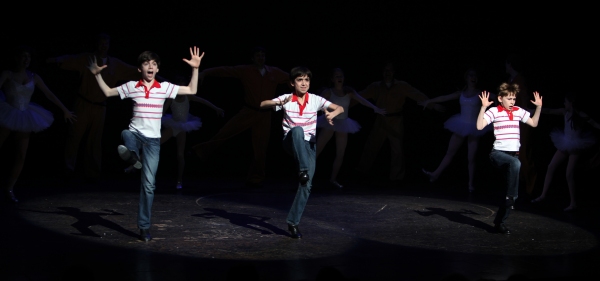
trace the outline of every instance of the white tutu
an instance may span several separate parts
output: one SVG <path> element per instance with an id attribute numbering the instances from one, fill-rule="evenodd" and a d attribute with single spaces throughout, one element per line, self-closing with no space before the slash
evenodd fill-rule
<path id="1" fill-rule="evenodd" d="M 14 131 L 25 132 L 38 132 L 47 129 L 54 122 L 53 114 L 39 105 L 30 102 L 24 110 L 20 110 L 3 101 L 0 101 L 0 125 Z"/>
<path id="2" fill-rule="evenodd" d="M 191 131 L 200 129 L 202 125 L 201 119 L 191 114 L 188 114 L 187 121 L 181 122 L 183 121 L 174 121 L 172 114 L 165 114 L 162 118 L 162 125 L 168 127 L 172 128 L 173 132 L 173 135 L 177 135 L 181 131 L 189 132 Z"/>
<path id="3" fill-rule="evenodd" d="M 565 151 L 571 153 L 581 151 L 587 149 L 591 147 L 597 142 L 597 138 L 589 131 L 585 131 L 583 132 L 579 130 L 575 131 L 568 135 L 565 134 L 564 131 L 556 127 L 550 134 L 551 139 L 557 149 L 561 151 Z"/>
<path id="4" fill-rule="evenodd" d="M 461 114 L 457 114 L 450 117 L 444 124 L 444 128 L 452 132 L 464 137 L 473 135 L 474 136 L 481 136 L 493 130 L 493 126 L 489 125 L 482 130 L 478 130 L 476 126 L 476 119 L 465 121 L 465 118 L 462 117 Z"/>
<path id="5" fill-rule="evenodd" d="M 320 115 L 317 119 L 317 128 L 333 128 L 333 130 L 337 132 L 354 133 L 358 132 L 361 128 L 360 124 L 354 120 L 350 118 L 340 119 L 334 119 L 334 126 L 330 125 L 327 121 L 325 115 Z"/>

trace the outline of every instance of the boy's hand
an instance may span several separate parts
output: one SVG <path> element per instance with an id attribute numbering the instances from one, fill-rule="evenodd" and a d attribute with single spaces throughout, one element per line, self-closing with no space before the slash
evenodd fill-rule
<path id="1" fill-rule="evenodd" d="M 483 91 L 481 95 L 479 96 L 481 100 L 482 104 L 482 107 L 486 107 L 486 108 L 492 104 L 493 104 L 493 102 L 489 100 L 489 92 Z"/>
<path id="2" fill-rule="evenodd" d="M 326 120 L 327 120 L 329 124 L 333 126 L 334 124 L 334 122 L 333 121 L 335 116 L 332 116 L 332 112 L 326 111 L 325 110 L 325 114 Z"/>
<path id="3" fill-rule="evenodd" d="M 292 95 L 288 95 L 281 103 L 280 106 L 282 106 L 290 101 L 291 101 L 292 97 Z"/>
<path id="4" fill-rule="evenodd" d="M 537 91 L 533 93 L 534 95 L 534 99 L 536 100 L 531 101 L 532 103 L 538 107 L 541 107 L 542 105 L 542 98 Z"/>
<path id="5" fill-rule="evenodd" d="M 97 60 L 95 56 L 92 56 L 88 58 L 88 63 L 87 68 L 95 75 L 99 74 L 103 69 L 107 67 L 107 65 L 99 66 L 97 64 Z"/>
<path id="6" fill-rule="evenodd" d="M 195 46 L 192 48 L 190 48 L 191 59 L 189 60 L 184 58 L 183 61 L 184 61 L 189 64 L 192 68 L 198 68 L 200 65 L 202 57 L 203 59 L 204 53 L 203 51 L 200 55 L 200 53 L 199 48 Z"/>

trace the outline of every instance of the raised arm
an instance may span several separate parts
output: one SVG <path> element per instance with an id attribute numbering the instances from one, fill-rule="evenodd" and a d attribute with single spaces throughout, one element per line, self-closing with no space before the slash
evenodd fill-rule
<path id="1" fill-rule="evenodd" d="M 593 119 L 587 114 L 583 112 L 579 111 L 578 112 L 579 116 L 584 120 L 588 122 L 588 124 L 589 124 L 593 127 L 600 130 L 600 124 Z"/>
<path id="2" fill-rule="evenodd" d="M 478 130 L 482 130 L 484 127 L 488 125 L 486 120 L 484 118 L 485 112 L 487 109 L 493 102 L 489 100 L 489 96 L 490 96 L 489 92 L 483 91 L 481 95 L 479 96 L 482 104 L 480 111 L 478 116 L 476 125 Z"/>
<path id="3" fill-rule="evenodd" d="M 564 115 L 566 109 L 564 108 L 544 108 L 541 110 L 541 114 L 562 115 Z"/>
<path id="4" fill-rule="evenodd" d="M 428 107 L 429 104 L 433 103 L 437 103 L 444 102 L 452 100 L 459 99 L 461 93 L 462 92 L 458 91 L 447 95 L 444 95 L 429 99 L 422 101 L 416 102 L 420 105 L 424 107 L 424 109 Z"/>
<path id="5" fill-rule="evenodd" d="M 292 96 L 290 93 L 283 101 L 277 98 L 272 100 L 265 100 L 260 103 L 260 108 L 262 109 L 271 107 L 282 106 L 291 100 Z"/>
<path id="6" fill-rule="evenodd" d="M 380 108 L 374 105 L 355 91 L 354 91 L 351 93 L 351 97 L 363 105 L 372 109 L 373 109 L 375 113 L 383 115 L 386 113 L 385 109 Z"/>
<path id="7" fill-rule="evenodd" d="M 534 101 L 530 101 L 536 106 L 535 111 L 532 117 L 526 121 L 526 125 L 527 124 L 533 127 L 537 127 L 539 120 L 540 115 L 542 106 L 542 98 L 539 94 L 538 92 L 534 92 Z"/>
<path id="8" fill-rule="evenodd" d="M 192 75 L 188 86 L 180 86 L 179 90 L 177 94 L 190 95 L 195 95 L 197 91 L 198 81 L 198 69 L 200 65 L 202 59 L 204 55 L 204 51 L 200 54 L 199 48 L 195 46 L 190 48 L 190 53 L 191 57 L 189 60 L 184 58 L 183 61 L 189 64 L 192 68 Z"/>
<path id="9" fill-rule="evenodd" d="M 223 117 L 224 117 L 224 110 L 216 106 L 209 101 L 196 95 L 191 95 L 189 96 L 188 96 L 191 101 L 199 102 L 211 108 L 216 112 L 218 116 Z"/>
<path id="10" fill-rule="evenodd" d="M 43 92 L 46 97 L 63 111 L 63 116 L 65 120 L 65 122 L 69 122 L 72 123 L 77 120 L 76 119 L 76 115 L 65 107 L 64 105 L 56 96 L 46 85 L 40 76 L 36 74 L 34 74 L 34 82 L 36 87 L 37 87 Z"/>
<path id="11" fill-rule="evenodd" d="M 331 103 L 325 112 L 325 116 L 329 124 L 333 125 L 333 119 L 338 115 L 344 112 L 344 111 L 343 107 L 335 104 Z"/>
<path id="12" fill-rule="evenodd" d="M 95 56 L 91 56 L 88 61 L 88 63 L 87 67 L 92 73 L 95 77 L 101 90 L 107 97 L 116 96 L 118 95 L 118 92 L 116 88 L 110 88 L 106 83 L 102 77 L 101 75 L 101 71 L 108 66 L 105 65 L 101 66 L 97 66 L 97 60 Z"/>

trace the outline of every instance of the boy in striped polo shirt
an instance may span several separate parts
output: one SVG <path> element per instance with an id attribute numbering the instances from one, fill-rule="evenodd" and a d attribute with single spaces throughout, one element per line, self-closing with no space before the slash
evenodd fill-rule
<path id="1" fill-rule="evenodd" d="M 94 75 L 103 93 L 108 97 L 120 95 L 121 99 L 131 98 L 133 102 L 133 116 L 127 129 L 122 131 L 121 135 L 124 145 L 118 145 L 119 156 L 128 163 L 138 169 L 142 169 L 141 176 L 141 186 L 138 216 L 138 227 L 140 231 L 140 241 L 150 241 L 151 211 L 154 196 L 156 171 L 159 163 L 161 128 L 161 120 L 163 112 L 163 104 L 167 98 L 173 99 L 178 95 L 193 95 L 197 93 L 198 70 L 203 55 L 196 46 L 190 50 L 191 59 L 182 59 L 192 67 L 192 76 L 190 82 L 187 86 L 181 86 L 166 82 L 159 83 L 156 79 L 160 64 L 160 57 L 153 52 L 145 51 L 138 56 L 138 70 L 141 74 L 141 79 L 137 81 L 130 81 L 114 88 L 110 88 L 102 78 L 101 72 L 107 65 L 98 66 L 95 57 L 90 58 L 88 68 Z"/>
<path id="2" fill-rule="evenodd" d="M 490 160 L 494 166 L 507 169 L 506 178 L 507 192 L 505 201 L 501 204 L 494 220 L 494 227 L 497 232 L 504 234 L 511 234 L 505 224 L 506 220 L 514 203 L 518 196 L 519 175 L 521 164 L 519 159 L 520 139 L 520 123 L 524 123 L 532 127 L 537 127 L 542 105 L 542 99 L 537 91 L 533 93 L 535 100 L 531 101 L 536 107 L 533 116 L 526 110 L 515 106 L 516 96 L 519 92 L 519 88 L 517 84 L 502 83 L 499 88 L 498 99 L 500 105 L 487 109 L 493 102 L 489 100 L 489 93 L 484 91 L 480 96 L 482 102 L 482 106 L 477 121 L 477 129 L 481 130 L 489 124 L 493 123 L 495 139 L 492 150 L 490 153 Z"/>
<path id="3" fill-rule="evenodd" d="M 260 107 L 265 108 L 273 107 L 276 111 L 283 110 L 283 119 L 282 123 L 284 135 L 283 140 L 283 148 L 288 154 L 292 155 L 298 170 L 299 187 L 287 218 L 288 228 L 291 233 L 291 237 L 297 239 L 302 237 L 298 225 L 309 196 L 316 163 L 316 130 L 317 114 L 319 110 L 323 110 L 329 123 L 333 125 L 333 118 L 343 112 L 343 107 L 334 104 L 320 96 L 308 92 L 312 75 L 311 71 L 305 67 L 296 67 L 291 70 L 290 77 L 290 82 L 295 92 L 282 95 L 271 100 L 265 100 L 261 102 Z"/>

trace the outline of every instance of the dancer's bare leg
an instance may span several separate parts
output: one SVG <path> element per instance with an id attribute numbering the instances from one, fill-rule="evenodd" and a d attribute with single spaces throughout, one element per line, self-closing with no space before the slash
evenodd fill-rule
<path id="1" fill-rule="evenodd" d="M 336 155 L 333 163 L 332 172 L 330 177 L 330 181 L 335 184 L 336 182 L 337 184 L 337 178 L 338 174 L 343 162 L 344 157 L 347 144 L 348 133 L 339 132 L 335 132 L 336 146 Z"/>
<path id="2" fill-rule="evenodd" d="M 433 182 L 437 180 L 441 174 L 448 166 L 452 161 L 456 153 L 462 144 L 465 138 L 457 134 L 453 134 L 450 138 L 447 151 L 444 157 L 439 165 L 435 171 L 429 172 L 424 170 L 425 174 L 429 177 L 431 182 Z"/>
<path id="3" fill-rule="evenodd" d="M 317 137 L 317 144 L 316 157 L 318 157 L 326 145 L 333 135 L 335 131 L 331 128 L 323 127 L 325 128 L 322 128 Z"/>
<path id="4" fill-rule="evenodd" d="M 563 211 L 571 211 L 577 207 L 576 200 L 576 188 L 575 176 L 576 166 L 580 157 L 578 154 L 570 154 L 568 160 L 566 172 L 566 177 L 569 190 L 570 200 L 570 205 Z"/>
<path id="5" fill-rule="evenodd" d="M 177 162 L 178 166 L 177 175 L 177 180 L 178 184 L 177 188 L 181 188 L 181 186 L 185 165 L 185 147 L 187 135 L 187 132 L 183 131 L 182 131 L 176 136 L 177 146 Z"/>
<path id="6" fill-rule="evenodd" d="M 7 184 L 5 188 L 6 193 L 11 201 L 18 202 L 14 194 L 13 190 L 23 168 L 30 139 L 30 132 L 14 132 L 15 141 L 16 145 L 14 153 L 15 153 L 15 160 L 14 165 L 9 175 Z"/>
<path id="7" fill-rule="evenodd" d="M 469 136 L 467 140 L 468 148 L 468 172 L 469 176 L 468 183 L 468 188 L 471 193 L 475 190 L 474 182 L 476 165 L 476 159 L 479 140 L 480 138 L 476 136 Z"/>
<path id="8" fill-rule="evenodd" d="M 160 143 L 161 145 L 165 143 L 167 141 L 173 136 L 173 132 L 172 128 L 168 127 L 165 126 L 161 132 L 161 138 Z"/>
<path id="9" fill-rule="evenodd" d="M 554 155 L 550 163 L 549 163 L 545 178 L 541 195 L 535 199 L 531 200 L 534 203 L 543 201 L 546 197 L 548 191 L 553 179 L 554 174 L 559 165 L 567 159 L 568 154 L 557 150 Z"/>

